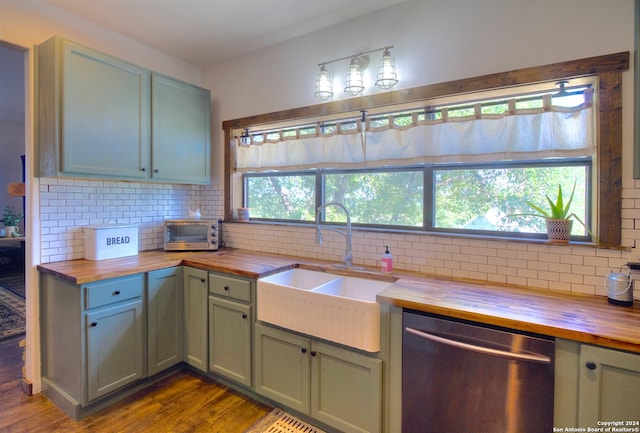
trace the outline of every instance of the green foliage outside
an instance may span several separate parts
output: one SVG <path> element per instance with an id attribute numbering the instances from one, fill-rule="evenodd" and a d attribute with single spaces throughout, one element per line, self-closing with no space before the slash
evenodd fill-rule
<path id="1" fill-rule="evenodd" d="M 582 166 L 570 167 L 533 167 L 474 169 L 435 169 L 433 177 L 434 228 L 443 229 L 535 233 L 545 233 L 545 219 L 530 216 L 531 209 L 527 202 L 546 203 L 546 194 L 554 196 L 560 184 L 564 190 L 571 191 L 575 181 L 577 186 L 571 209 L 582 221 L 586 220 L 586 168 Z M 353 224 L 384 225 L 403 227 L 422 227 L 424 218 L 423 211 L 423 197 L 429 200 L 430 194 L 424 190 L 422 169 L 407 171 L 369 172 L 361 173 L 333 173 L 324 175 L 325 193 L 324 203 L 334 201 L 341 203 L 349 210 Z M 287 176 L 273 174 L 273 176 L 248 178 L 248 205 L 254 218 L 276 219 L 311 222 L 315 220 L 315 175 Z M 345 217 L 342 212 L 330 207 L 325 214 L 326 221 L 345 222 Z M 584 227 L 574 224 L 573 235 L 586 235 Z"/>
<path id="2" fill-rule="evenodd" d="M 571 211 L 585 221 L 585 179 L 586 175 L 584 167 L 532 167 L 528 168 L 513 168 L 474 170 L 450 170 L 437 173 L 435 183 L 435 206 L 436 210 L 435 226 L 441 228 L 450 228 L 488 230 L 511 232 L 545 233 L 546 229 L 544 219 L 522 214 L 531 214 L 531 209 L 527 202 L 546 203 L 546 195 L 554 196 L 558 189 L 558 185 L 562 185 L 563 189 L 570 191 L 577 179 L 576 189 Z M 574 224 L 573 235 L 585 235 L 584 228 Z"/>

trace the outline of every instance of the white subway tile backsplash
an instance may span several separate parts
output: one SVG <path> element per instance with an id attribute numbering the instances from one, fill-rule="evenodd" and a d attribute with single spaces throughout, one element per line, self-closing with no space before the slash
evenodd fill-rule
<path id="1" fill-rule="evenodd" d="M 623 249 L 608 249 L 576 244 L 565 246 L 516 241 L 465 238 L 453 236 L 394 233 L 353 230 L 353 251 L 355 264 L 378 267 L 384 244 L 388 245 L 394 257 L 394 269 L 412 271 L 448 278 L 465 278 L 500 284 L 511 284 L 532 288 L 605 295 L 603 280 L 610 270 L 617 270 L 628 261 L 628 252 Z M 40 182 L 40 205 L 41 263 L 81 258 L 84 254 L 84 242 L 81 227 L 110 221 L 139 224 L 139 250 L 154 250 L 162 247 L 162 220 L 168 217 L 175 218 L 186 216 L 189 210 L 199 208 L 205 217 L 223 218 L 224 191 L 205 186 L 42 178 Z M 227 246 L 244 249 L 293 255 L 305 258 L 340 262 L 344 254 L 344 238 L 336 233 L 323 231 L 324 242 L 322 246 L 315 245 L 314 227 L 235 223 L 223 225 L 223 239 Z M 623 189 L 622 241 L 624 246 L 635 246 L 640 233 L 640 180 Z"/>
<path id="2" fill-rule="evenodd" d="M 42 263 L 81 258 L 84 254 L 84 242 L 81 227 L 91 225 L 113 222 L 138 224 L 140 232 L 139 243 L 139 250 L 150 250 L 162 248 L 162 221 L 166 218 L 177 218 L 186 216 L 189 209 L 200 208 L 203 215 L 214 218 L 222 218 L 223 192 L 207 186 L 156 184 L 65 179 L 57 178 L 41 178 L 40 183 L 40 226 L 42 247 L 40 253 Z"/>

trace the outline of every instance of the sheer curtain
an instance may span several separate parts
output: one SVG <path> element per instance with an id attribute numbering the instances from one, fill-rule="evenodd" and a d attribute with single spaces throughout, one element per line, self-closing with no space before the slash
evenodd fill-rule
<path id="1" fill-rule="evenodd" d="M 544 97 L 542 109 L 516 109 L 516 100 L 508 101 L 509 110 L 503 114 L 483 114 L 481 104 L 474 105 L 474 114 L 462 117 L 450 117 L 448 108 L 439 109 L 439 119 L 431 120 L 414 112 L 409 124 L 400 126 L 394 120 L 394 115 L 389 115 L 385 126 L 375 127 L 369 122 L 355 121 L 355 128 L 342 129 L 338 121 L 336 131 L 324 135 L 320 126 L 316 127 L 315 134 L 301 135 L 298 130 L 294 137 L 270 139 L 244 146 L 236 145 L 236 171 L 287 170 L 328 167 L 343 168 L 360 168 L 368 166 L 401 165 L 420 163 L 455 162 L 476 162 L 506 160 L 524 160 L 551 157 L 575 157 L 592 155 L 595 151 L 593 93 L 590 88 L 585 92 L 584 103 L 574 107 L 552 106 L 550 94 Z"/>

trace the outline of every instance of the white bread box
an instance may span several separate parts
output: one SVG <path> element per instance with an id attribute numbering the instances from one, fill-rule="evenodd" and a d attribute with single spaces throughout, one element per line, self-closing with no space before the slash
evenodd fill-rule
<path id="1" fill-rule="evenodd" d="M 138 255 L 138 226 L 130 224 L 102 224 L 100 225 L 88 226 L 84 227 L 85 248 L 85 259 L 92 260 L 99 260 Z"/>

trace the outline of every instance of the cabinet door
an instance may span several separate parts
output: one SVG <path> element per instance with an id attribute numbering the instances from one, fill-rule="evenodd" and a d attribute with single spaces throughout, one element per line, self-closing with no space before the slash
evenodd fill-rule
<path id="1" fill-rule="evenodd" d="M 184 345 L 184 360 L 190 365 L 206 373 L 208 362 L 207 355 L 208 335 L 207 331 L 208 311 L 208 294 L 207 271 L 186 267 L 183 269 L 184 275 L 184 312 L 185 316 Z"/>
<path id="2" fill-rule="evenodd" d="M 583 344 L 581 348 L 580 361 L 579 396 L 578 418 L 580 426 L 589 427 L 598 427 L 597 421 L 639 421 L 640 403 L 640 355 L 601 348 Z"/>
<path id="3" fill-rule="evenodd" d="M 148 354 L 147 367 L 148 375 L 153 375 L 182 361 L 183 355 L 183 299 L 181 267 L 177 267 L 148 272 L 147 300 L 148 336 Z"/>
<path id="4" fill-rule="evenodd" d="M 382 376 L 381 360 L 327 344 L 313 341 L 311 345 L 311 416 L 344 432 L 380 432 L 381 428 Z"/>
<path id="5" fill-rule="evenodd" d="M 251 388 L 251 358 L 252 354 L 251 347 L 251 306 L 219 298 L 214 296 L 209 296 L 209 312 L 210 316 L 209 325 L 209 367 L 212 372 L 216 372 Z"/>
<path id="6" fill-rule="evenodd" d="M 153 166 L 152 177 L 157 180 L 190 183 L 210 183 L 210 91 L 157 74 L 152 74 L 152 162 Z"/>
<path id="7" fill-rule="evenodd" d="M 77 174 L 91 177 L 148 178 L 150 166 L 150 71 L 120 60 L 64 41 L 62 51 L 63 84 L 62 93 L 62 133 L 60 139 L 61 171 L 66 174 Z"/>
<path id="8" fill-rule="evenodd" d="M 85 315 L 85 323 L 87 348 L 88 400 L 93 400 L 143 377 L 143 345 L 142 322 L 142 299 L 132 302 L 122 303 L 94 311 Z"/>
<path id="9" fill-rule="evenodd" d="M 255 328 L 255 391 L 285 406 L 305 414 L 309 414 L 310 402 L 309 376 L 310 372 L 310 341 L 306 338 L 256 323 Z"/>

